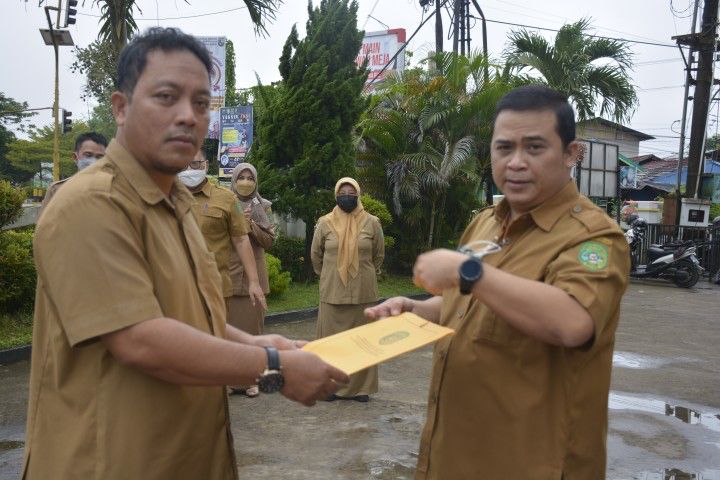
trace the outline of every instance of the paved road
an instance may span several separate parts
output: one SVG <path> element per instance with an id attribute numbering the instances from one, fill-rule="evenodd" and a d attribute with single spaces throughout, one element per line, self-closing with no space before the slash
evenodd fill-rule
<path id="1" fill-rule="evenodd" d="M 622 317 L 618 332 L 610 407 L 608 479 L 666 480 L 673 479 L 720 480 L 720 289 L 703 282 L 696 289 L 686 290 L 658 283 L 633 283 L 623 301 Z M 313 408 L 297 406 L 277 396 L 252 399 L 231 397 L 230 401 L 235 443 L 242 478 L 271 479 L 412 479 L 421 426 L 424 420 L 426 395 L 430 370 L 431 350 L 426 348 L 383 365 L 380 371 L 380 392 L 367 404 L 348 402 L 323 403 Z M 0 368 L 0 479 L 17 479 L 22 456 L 28 364 L 23 362 Z M 270 330 L 294 337 L 310 338 L 315 330 L 313 320 L 273 326 Z"/>

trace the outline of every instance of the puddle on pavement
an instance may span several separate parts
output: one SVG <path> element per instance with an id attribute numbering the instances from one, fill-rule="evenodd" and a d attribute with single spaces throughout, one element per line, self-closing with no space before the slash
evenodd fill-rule
<path id="1" fill-rule="evenodd" d="M 668 416 L 672 416 L 688 424 L 695 425 L 699 425 L 715 432 L 720 433 L 720 414 L 706 413 L 682 406 L 669 404 L 663 401 L 625 395 L 611 392 L 609 396 L 609 409 L 614 410 L 634 410 Z"/>
<path id="2" fill-rule="evenodd" d="M 616 351 L 613 356 L 613 367 L 627 368 L 632 369 L 647 369 L 658 368 L 666 364 L 671 363 L 669 359 L 654 357 L 630 352 Z"/>
<path id="3" fill-rule="evenodd" d="M 720 470 L 706 470 L 698 472 L 688 472 L 678 469 L 673 468 L 660 471 L 652 472 L 643 472 L 637 475 L 633 476 L 633 480 L 720 480 Z"/>
<path id="4" fill-rule="evenodd" d="M 0 451 L 5 451 L 18 449 L 24 447 L 24 442 L 22 441 L 14 441 L 0 440 Z"/>

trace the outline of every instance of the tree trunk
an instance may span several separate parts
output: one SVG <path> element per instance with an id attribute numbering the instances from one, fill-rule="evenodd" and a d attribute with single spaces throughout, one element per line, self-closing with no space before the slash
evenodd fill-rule
<path id="1" fill-rule="evenodd" d="M 444 36 L 443 27 L 441 7 L 442 2 L 440 0 L 436 0 L 436 6 L 435 31 L 436 53 L 439 53 L 443 51 L 443 34 Z"/>
<path id="2" fill-rule="evenodd" d="M 312 241 L 314 234 L 315 226 L 315 222 L 308 219 L 302 219 L 305 223 L 306 227 L 305 247 L 304 266 L 303 272 L 305 277 L 302 279 L 305 283 L 309 283 L 313 278 L 314 273 L 311 258 L 311 249 Z"/>
<path id="3" fill-rule="evenodd" d="M 427 249 L 430 250 L 432 249 L 432 244 L 433 244 L 435 224 L 436 208 L 437 200 L 433 198 L 431 212 L 430 227 L 427 246 Z"/>

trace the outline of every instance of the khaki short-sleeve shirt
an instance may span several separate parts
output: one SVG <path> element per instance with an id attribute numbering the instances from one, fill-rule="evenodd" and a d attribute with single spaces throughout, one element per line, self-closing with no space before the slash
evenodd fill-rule
<path id="1" fill-rule="evenodd" d="M 219 273 L 190 209 L 192 198 L 186 188 L 176 181 L 170 201 L 129 153 L 114 140 L 103 159 L 72 177 L 55 196 L 37 225 L 34 242 L 34 252 L 38 271 L 24 473 L 25 479 L 233 479 L 237 476 L 224 387 L 185 386 L 168 383 L 117 362 L 100 339 L 102 335 L 157 317 L 170 317 L 208 334 L 224 337 L 225 310 Z"/>
<path id="2" fill-rule="evenodd" d="M 343 284 L 337 268 L 338 240 L 326 216 L 321 217 L 316 225 L 311 248 L 311 259 L 314 270 L 320 277 L 319 287 L 320 301 L 331 304 L 362 304 L 378 301 L 377 272 L 384 262 L 384 238 L 382 228 L 378 218 L 372 215 L 368 214 L 361 226 L 357 243 L 359 258 L 358 275 L 354 278 L 348 274 L 348 285 Z"/>
<path id="3" fill-rule="evenodd" d="M 471 296 L 460 295 L 457 289 L 444 292 L 440 323 L 456 329 L 455 335 L 436 343 L 426 422 L 422 436 L 416 478 L 439 480 L 498 478 L 534 480 L 605 479 L 607 416 L 607 407 L 615 332 L 619 316 L 619 303 L 628 283 L 629 257 L 627 243 L 615 222 L 586 198 L 579 195 L 574 183 L 570 182 L 556 196 L 506 227 L 507 203 L 482 211 L 461 237 L 461 245 L 476 240 L 489 240 L 503 243 L 502 251 L 485 257 L 483 261 L 514 275 L 546 283 L 561 288 L 588 310 L 596 328 L 591 343 L 580 348 L 565 348 L 544 343 L 518 331 Z"/>
<path id="4" fill-rule="evenodd" d="M 193 193 L 195 201 L 192 207 L 210 251 L 214 253 L 216 262 L 222 279 L 224 298 L 232 295 L 232 283 L 229 272 L 231 252 L 234 248 L 231 237 L 238 237 L 248 234 L 250 230 L 243 213 L 240 208 L 238 200 L 231 191 L 207 181 L 201 189 Z"/>

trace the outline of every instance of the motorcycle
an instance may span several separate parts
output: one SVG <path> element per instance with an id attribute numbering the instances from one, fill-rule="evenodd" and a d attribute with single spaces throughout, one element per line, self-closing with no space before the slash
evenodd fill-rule
<path id="1" fill-rule="evenodd" d="M 639 265 L 636 260 L 647 229 L 647 222 L 641 218 L 632 220 L 631 227 L 625 233 L 625 238 L 630 246 L 631 264 L 630 276 L 634 278 L 659 278 L 669 280 L 679 287 L 690 288 L 697 283 L 703 270 L 696 255 L 696 248 L 692 241 L 677 243 L 669 243 L 664 245 L 654 244 L 647 249 L 648 265 Z"/>

